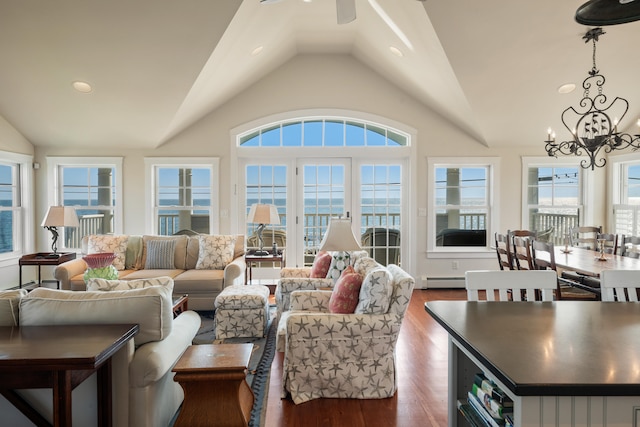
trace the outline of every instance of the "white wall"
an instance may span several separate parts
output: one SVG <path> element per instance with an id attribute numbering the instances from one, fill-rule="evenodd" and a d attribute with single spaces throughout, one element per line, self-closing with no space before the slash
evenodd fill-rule
<path id="1" fill-rule="evenodd" d="M 20 154 L 29 155 L 34 155 L 34 149 L 33 145 L 0 115 L 0 151 L 3 151 Z M 12 258 L 6 260 L 0 261 L 0 277 L 3 277 L 0 281 L 0 289 L 4 289 L 18 285 L 19 280 L 19 275 L 18 258 Z M 24 281 L 31 280 L 35 277 L 34 272 L 28 270 L 30 269 L 25 267 L 24 272 L 25 276 Z M 33 201 L 29 201 L 31 206 Z"/>
<path id="2" fill-rule="evenodd" d="M 417 190 L 413 196 L 415 209 L 427 208 L 426 179 L 426 156 L 501 156 L 500 194 L 501 204 L 499 211 L 502 230 L 520 228 L 521 208 L 521 156 L 544 155 L 544 129 L 540 135 L 523 136 L 524 140 L 531 139 L 531 145 L 524 147 L 502 147 L 488 148 L 477 142 L 416 100 L 352 57 L 343 55 L 307 55 L 296 57 L 163 145 L 153 150 L 135 150 L 127 148 L 127 141 L 114 141 L 114 146 L 97 149 L 55 149 L 44 147 L 36 149 L 36 159 L 43 167 L 37 171 L 35 180 L 37 189 L 36 218 L 41 218 L 45 213 L 47 205 L 46 182 L 46 156 L 124 156 L 124 233 L 137 234 L 145 231 L 144 156 L 220 156 L 220 209 L 229 212 L 236 200 L 232 197 L 230 156 L 230 129 L 265 116 L 288 111 L 315 108 L 335 108 L 360 111 L 386 117 L 417 129 Z M 453 271 L 450 259 L 428 259 L 426 255 L 426 217 L 417 217 L 415 234 L 417 235 L 415 276 L 462 276 L 466 269 L 497 268 L 496 258 L 482 260 L 460 259 L 458 270 Z M 38 230 L 37 250 L 46 250 L 49 236 L 42 230 Z M 220 232 L 232 232 L 230 218 L 221 218 Z"/>

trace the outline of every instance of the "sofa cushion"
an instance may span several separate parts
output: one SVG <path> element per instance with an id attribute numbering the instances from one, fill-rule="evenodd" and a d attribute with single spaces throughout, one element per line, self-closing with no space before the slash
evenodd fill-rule
<path id="1" fill-rule="evenodd" d="M 0 326 L 17 326 L 19 323 L 19 303 L 21 299 L 27 295 L 27 291 L 23 288 L 18 290 L 12 290 L 0 291 Z"/>
<path id="2" fill-rule="evenodd" d="M 146 288 L 121 291 L 103 292 L 79 292 L 42 288 L 36 288 L 25 297 L 20 300 L 20 324 L 25 326 L 42 325 L 102 324 L 138 324 L 140 329 L 133 339 L 136 346 L 153 341 L 160 341 L 170 334 L 173 320 L 172 299 L 172 286 L 154 286 Z"/>
<path id="3" fill-rule="evenodd" d="M 173 268 L 182 270 L 186 269 L 186 259 L 188 236 L 183 235 L 175 236 L 166 236 L 144 235 L 142 238 L 143 242 L 142 253 L 136 267 L 140 270 L 145 268 L 148 250 L 148 243 L 151 241 L 164 241 L 168 240 L 175 241 L 174 264 Z"/>
<path id="4" fill-rule="evenodd" d="M 151 240 L 147 242 L 147 253 L 145 265 L 145 269 L 171 269 L 175 268 L 174 261 L 176 241 L 174 238 L 169 240 Z"/>
<path id="5" fill-rule="evenodd" d="M 388 311 L 391 299 L 392 289 L 392 279 L 391 275 L 385 267 L 378 267 L 369 272 L 364 278 L 362 284 L 359 295 L 359 300 L 354 313 L 361 314 L 383 314 Z"/>
<path id="6" fill-rule="evenodd" d="M 86 291 L 114 291 L 146 288 L 153 286 L 161 286 L 170 287 L 173 289 L 174 285 L 173 278 L 166 276 L 162 276 L 153 278 L 130 280 L 108 280 L 100 278 L 95 278 L 89 279 L 86 285 Z"/>
<path id="7" fill-rule="evenodd" d="M 187 270 L 178 275 L 174 279 L 174 294 L 180 295 L 185 293 L 190 294 L 202 293 L 211 294 L 215 294 L 221 292 L 224 287 L 224 270 L 194 270 Z M 213 309 L 213 301 L 211 304 L 211 309 Z"/>
<path id="8" fill-rule="evenodd" d="M 232 235 L 198 235 L 199 245 L 199 254 L 196 269 L 224 269 L 234 258 L 236 242 L 236 236 Z"/>
<path id="9" fill-rule="evenodd" d="M 325 278 L 327 277 L 332 260 L 332 256 L 329 252 L 321 251 L 317 253 L 312 266 L 310 276 L 312 278 Z"/>
<path id="10" fill-rule="evenodd" d="M 117 270 L 125 270 L 125 265 L 128 236 L 126 235 L 90 235 L 88 238 L 88 254 L 99 253 L 105 253 L 113 252 L 116 256 L 113 263 Z"/>
<path id="11" fill-rule="evenodd" d="M 342 273 L 334 287 L 329 302 L 329 311 L 332 313 L 353 313 L 357 305 L 362 281 L 362 276 L 355 272 L 352 266 L 348 266 Z"/>

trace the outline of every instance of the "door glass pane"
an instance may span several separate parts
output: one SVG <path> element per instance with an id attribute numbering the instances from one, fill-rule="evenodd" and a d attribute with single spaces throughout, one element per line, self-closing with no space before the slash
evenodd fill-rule
<path id="1" fill-rule="evenodd" d="M 262 234 L 265 250 L 271 250 L 273 243 L 277 245 L 278 249 L 286 249 L 287 235 L 286 237 L 287 215 L 286 209 L 287 201 L 287 167 L 283 165 L 247 165 L 245 171 L 246 193 L 245 208 L 245 218 L 253 204 L 274 204 L 277 208 L 280 224 L 266 224 Z M 260 244 L 257 229 L 260 224 L 246 223 L 247 249 L 258 249 Z M 264 265 L 273 267 L 272 262 Z"/>
<path id="2" fill-rule="evenodd" d="M 383 265 L 394 264 L 400 264 L 401 187 L 401 165 L 376 165 L 370 164 L 362 166 L 360 170 L 361 184 L 360 194 L 362 247 L 369 252 L 370 256 Z"/>
<path id="3" fill-rule="evenodd" d="M 335 164 L 317 165 L 304 165 L 303 170 L 303 192 L 304 208 L 303 217 L 304 265 L 311 265 L 328 224 L 331 216 L 340 216 L 345 214 L 345 166 L 341 164 Z"/>

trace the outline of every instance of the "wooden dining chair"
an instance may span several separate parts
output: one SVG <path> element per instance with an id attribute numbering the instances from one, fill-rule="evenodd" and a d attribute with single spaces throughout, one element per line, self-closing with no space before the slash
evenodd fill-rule
<path id="1" fill-rule="evenodd" d="M 597 233 L 596 238 L 598 240 L 604 240 L 604 252 L 608 254 L 618 254 L 618 235 L 611 233 Z M 596 250 L 599 251 L 599 246 L 596 246 Z"/>
<path id="2" fill-rule="evenodd" d="M 592 250 L 597 250 L 597 235 L 602 232 L 602 226 L 581 226 L 579 227 L 574 227 L 570 229 L 570 235 L 571 245 L 573 246 L 591 249 Z"/>
<path id="3" fill-rule="evenodd" d="M 622 235 L 621 240 L 620 247 L 621 255 L 633 258 L 640 258 L 640 236 L 634 236 Z"/>
<path id="4" fill-rule="evenodd" d="M 514 234 L 513 239 L 514 266 L 516 270 L 533 270 L 534 268 L 533 261 L 530 244 L 531 239 L 528 237 L 515 236 Z"/>
<path id="5" fill-rule="evenodd" d="M 600 288 L 587 288 L 581 282 L 572 280 L 568 278 L 560 273 L 557 277 L 556 300 L 600 300 Z M 558 274 L 555 258 L 555 252 L 553 242 L 543 242 L 534 240 L 532 243 L 532 253 L 534 268 L 538 270 L 553 270 Z"/>
<path id="6" fill-rule="evenodd" d="M 601 274 L 602 297 L 602 301 L 634 302 L 638 302 L 638 289 L 640 289 L 640 270 L 604 270 Z"/>
<path id="7" fill-rule="evenodd" d="M 502 234 L 496 232 L 494 236 L 495 242 L 495 246 L 500 269 L 501 270 L 513 270 L 514 268 L 513 255 L 510 240 L 508 235 Z"/>
<path id="8" fill-rule="evenodd" d="M 486 301 L 496 301 L 496 291 L 498 294 L 498 301 L 553 301 L 553 294 L 556 288 L 557 276 L 555 272 L 549 270 L 545 271 L 491 270 L 477 270 L 465 272 L 465 284 L 468 301 L 480 301 L 480 291 L 484 291 Z"/>

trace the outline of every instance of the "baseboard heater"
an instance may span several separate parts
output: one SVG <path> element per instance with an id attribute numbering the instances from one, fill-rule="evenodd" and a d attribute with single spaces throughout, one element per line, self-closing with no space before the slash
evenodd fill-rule
<path id="1" fill-rule="evenodd" d="M 464 277 L 427 277 L 426 284 L 426 288 L 465 288 L 465 281 Z"/>

